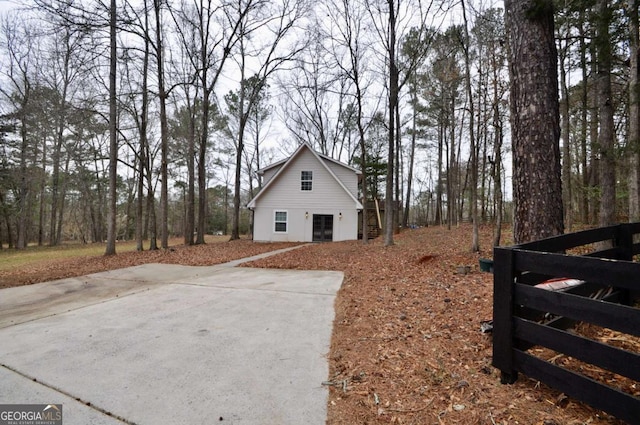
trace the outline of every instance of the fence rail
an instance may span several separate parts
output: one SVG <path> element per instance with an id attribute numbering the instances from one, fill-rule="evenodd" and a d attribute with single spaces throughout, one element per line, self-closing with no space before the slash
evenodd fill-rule
<path id="1" fill-rule="evenodd" d="M 640 424 L 640 398 L 538 357 L 531 347 L 540 346 L 596 366 L 640 383 L 640 354 L 569 332 L 565 330 L 577 322 L 587 323 L 640 338 L 640 309 L 632 306 L 640 293 L 640 264 L 632 261 L 633 256 L 640 253 L 640 243 L 634 243 L 634 236 L 640 233 L 640 222 L 582 231 L 511 247 L 494 248 L 494 294 L 493 365 L 500 370 L 502 383 L 514 383 L 520 372 L 632 424 Z M 555 278 L 577 279 L 585 283 L 564 291 L 550 291 L 536 285 Z M 570 255 L 565 252 L 575 248 L 582 248 L 582 255 Z"/>

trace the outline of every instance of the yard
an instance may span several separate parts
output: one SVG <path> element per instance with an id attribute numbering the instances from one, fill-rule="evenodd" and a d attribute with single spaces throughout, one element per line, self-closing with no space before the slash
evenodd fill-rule
<path id="1" fill-rule="evenodd" d="M 523 376 L 513 385 L 500 385 L 498 371 L 491 366 L 492 346 L 491 335 L 480 332 L 481 322 L 492 318 L 492 275 L 478 271 L 478 257 L 491 257 L 491 227 L 481 229 L 482 254 L 469 253 L 471 227 L 465 225 L 451 230 L 441 227 L 411 230 L 396 236 L 396 245 L 386 248 L 379 239 L 365 246 L 358 242 L 344 242 L 313 245 L 249 264 L 255 267 L 340 270 L 345 272 L 345 280 L 336 300 L 336 312 L 331 349 L 328 355 L 331 374 L 323 384 L 330 387 L 328 424 L 538 424 L 542 425 L 617 424 L 621 422 Z M 150 262 L 161 262 L 195 265 L 210 265 L 283 247 L 288 244 L 259 244 L 244 240 L 226 243 L 209 243 L 205 246 L 187 247 L 177 245 L 167 251 L 145 252 L 123 252 L 112 258 L 99 256 L 32 261 L 14 268 L 0 268 L 0 287 L 32 283 Z M 470 274 L 458 274 L 458 266 L 470 266 Z M 0 259 L 9 254 L 0 251 Z"/>

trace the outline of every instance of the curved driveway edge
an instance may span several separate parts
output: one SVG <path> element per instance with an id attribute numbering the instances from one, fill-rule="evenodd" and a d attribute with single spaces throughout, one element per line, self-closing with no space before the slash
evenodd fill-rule
<path id="1" fill-rule="evenodd" d="M 64 425 L 93 423 L 182 424 L 323 424 L 326 420 L 327 389 L 322 386 L 328 375 L 327 359 L 334 316 L 334 299 L 343 279 L 342 272 L 280 270 L 248 268 L 179 266 L 152 264 L 97 274 L 82 278 L 0 290 L 0 403 L 63 403 Z M 8 323 L 6 310 L 12 309 Z M 38 297 L 44 310 L 38 310 Z"/>

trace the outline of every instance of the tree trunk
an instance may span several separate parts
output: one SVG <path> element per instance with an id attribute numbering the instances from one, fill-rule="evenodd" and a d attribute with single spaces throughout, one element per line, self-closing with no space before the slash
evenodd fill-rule
<path id="1" fill-rule="evenodd" d="M 207 149 L 209 132 L 210 98 L 213 90 L 213 86 L 209 86 L 208 77 L 209 66 L 208 65 L 208 42 L 209 33 L 205 25 L 204 10 L 199 10 L 200 28 L 200 64 L 203 69 L 199 72 L 200 80 L 203 89 L 202 100 L 201 133 L 200 142 L 198 148 L 198 207 L 196 244 L 205 244 L 204 238 L 206 231 L 206 216 L 207 196 L 206 185 L 207 181 L 206 176 L 206 153 Z"/>
<path id="2" fill-rule="evenodd" d="M 65 199 L 64 195 L 59 197 L 59 194 L 62 190 L 61 185 L 65 185 L 61 181 L 60 175 L 62 148 L 65 136 L 66 110 L 66 100 L 68 88 L 68 81 L 69 59 L 70 53 L 67 49 L 65 53 L 64 63 L 65 61 L 64 70 L 63 87 L 60 101 L 61 105 L 58 105 L 56 129 L 56 137 L 53 149 L 52 161 L 51 192 L 52 196 L 51 203 L 50 236 L 50 246 L 56 246 L 60 244 L 61 227 Z"/>
<path id="3" fill-rule="evenodd" d="M 40 182 L 40 203 L 39 214 L 38 237 L 38 246 L 42 246 L 44 242 L 45 210 L 45 201 L 47 181 L 46 171 L 47 161 L 47 148 L 46 137 L 42 142 L 42 160 L 41 164 L 42 170 L 42 178 Z"/>
<path id="4" fill-rule="evenodd" d="M 630 147 L 630 152 L 629 159 L 630 163 L 629 176 L 629 222 L 635 222 L 640 221 L 640 85 L 638 81 L 639 74 L 638 61 L 638 55 L 640 47 L 639 42 L 639 33 L 638 14 L 639 0 L 631 0 L 628 9 L 629 14 L 630 50 L 629 87 L 629 127 L 628 144 Z"/>
<path id="5" fill-rule="evenodd" d="M 161 11 L 160 0 L 154 0 L 154 4 L 156 27 L 156 48 L 158 79 L 158 84 L 160 107 L 161 156 L 161 187 L 160 210 L 160 228 L 161 248 L 168 249 L 168 128 L 166 108 L 166 102 L 167 96 L 164 79 L 163 47 L 161 25 Z"/>
<path id="6" fill-rule="evenodd" d="M 438 170 L 436 184 L 436 200 L 434 221 L 438 226 L 443 224 L 443 183 L 443 153 L 445 142 L 445 128 L 442 122 L 438 126 L 438 136 L 437 159 L 437 168 Z M 451 210 L 451 199 L 447 199 L 447 211 Z M 450 170 L 448 167 L 446 171 L 448 181 L 450 176 Z M 447 220 L 449 230 L 451 225 L 450 220 Z M 447 182 L 449 190 L 449 181 Z M 448 189 L 446 193 L 449 193 Z"/>
<path id="7" fill-rule="evenodd" d="M 144 229 L 143 231 L 144 221 L 143 213 L 144 209 L 143 207 L 144 193 L 144 163 L 145 159 L 144 150 L 142 147 L 142 135 L 140 138 L 140 147 L 138 153 L 138 172 L 137 188 L 136 211 L 136 251 L 144 251 L 143 241 Z"/>
<path id="8" fill-rule="evenodd" d="M 361 153 L 362 191 L 362 204 L 363 208 L 362 213 L 362 244 L 368 244 L 368 229 L 369 223 L 367 207 L 368 190 L 367 187 L 367 177 L 366 166 L 367 162 L 366 143 L 365 129 L 362 123 L 362 117 L 363 113 L 362 108 L 362 98 L 360 89 L 358 84 L 357 90 L 358 94 L 357 103 L 358 101 L 358 129 Z"/>
<path id="9" fill-rule="evenodd" d="M 55 246 L 60 242 L 56 240 L 57 232 L 58 202 L 59 183 L 60 179 L 59 175 L 62 138 L 62 134 L 60 134 L 53 146 L 51 183 L 51 199 L 49 240 L 49 246 Z"/>
<path id="10" fill-rule="evenodd" d="M 588 96 L 589 106 L 589 141 L 590 149 L 589 172 L 589 223 L 594 225 L 598 223 L 599 199 L 595 194 L 600 183 L 598 148 L 599 115 L 598 98 L 597 94 L 592 96 Z M 597 79 L 598 67 L 597 60 L 590 60 L 590 72 L 592 85 L 597 91 Z M 590 57 L 595 59 L 597 56 L 596 42 L 589 43 Z"/>
<path id="11" fill-rule="evenodd" d="M 207 181 L 206 176 L 206 155 L 208 140 L 209 103 L 211 91 L 205 86 L 203 95 L 202 127 L 202 132 L 198 152 L 198 208 L 196 244 L 205 244 L 204 236 L 206 232 L 206 208 L 207 200 L 206 185 Z M 206 85 L 206 74 L 207 68 L 205 67 L 202 72 L 204 73 L 202 81 Z"/>
<path id="12" fill-rule="evenodd" d="M 386 173 L 385 210 L 385 236 L 384 245 L 389 246 L 394 245 L 394 165 L 395 158 L 394 149 L 396 141 L 395 136 L 396 125 L 395 120 L 395 114 L 398 102 L 399 90 L 399 72 L 396 62 L 396 30 L 395 1 L 388 0 L 389 12 L 389 44 L 388 48 L 389 60 L 389 102 L 388 111 L 389 115 L 388 142 L 388 160 Z"/>
<path id="13" fill-rule="evenodd" d="M 475 135 L 474 131 L 475 117 L 473 95 L 471 82 L 470 59 L 469 48 L 470 50 L 470 39 L 468 29 L 468 24 L 466 14 L 466 9 L 464 0 L 462 0 L 462 8 L 464 24 L 465 41 L 464 42 L 465 74 L 465 82 L 469 107 L 469 133 L 471 157 L 471 174 L 470 178 L 471 200 L 471 217 L 473 225 L 471 251 L 476 252 L 480 251 L 478 212 L 478 181 L 478 159 Z"/>
<path id="14" fill-rule="evenodd" d="M 153 184 L 150 166 L 149 151 L 147 151 L 147 160 L 148 166 L 146 175 L 148 188 L 147 191 L 147 209 L 148 221 L 149 243 L 149 250 L 158 250 L 157 239 L 157 220 L 155 200 L 155 192 Z"/>
<path id="15" fill-rule="evenodd" d="M 7 247 L 10 249 L 14 247 L 13 236 L 13 230 L 11 225 L 11 221 L 9 213 L 8 214 L 9 209 L 2 194 L 2 191 L 0 191 L 0 211 L 2 211 L 3 216 L 6 227 L 7 237 Z"/>
<path id="16" fill-rule="evenodd" d="M 584 29 L 585 24 L 584 19 L 584 11 L 580 11 L 580 18 L 579 39 L 580 59 L 582 79 L 581 88 L 581 120 L 580 147 L 582 175 L 582 187 L 580 192 L 581 202 L 581 220 L 583 224 L 589 223 L 589 190 L 588 154 L 587 149 L 588 109 L 589 105 L 588 98 L 588 85 L 589 81 L 588 74 L 586 53 L 587 51 L 585 30 Z"/>
<path id="17" fill-rule="evenodd" d="M 513 173 L 514 209 L 514 239 L 517 244 L 563 233 L 562 191 L 559 140 L 560 135 L 557 68 L 557 55 L 554 37 L 553 4 L 551 0 L 507 0 L 505 4 L 505 19 L 509 49 L 509 66 L 511 85 L 510 102 L 514 169 Z"/>
<path id="18" fill-rule="evenodd" d="M 598 144 L 600 155 L 600 184 L 601 192 L 599 224 L 603 227 L 615 223 L 615 193 L 616 183 L 615 179 L 614 122 L 613 116 L 614 112 L 611 83 L 611 74 L 612 60 L 611 43 L 609 35 L 609 29 L 612 13 L 607 0 L 598 0 L 597 6 L 596 43 L 598 71 L 597 75 L 599 122 Z"/>
<path id="19" fill-rule="evenodd" d="M 196 112 L 197 108 L 195 100 L 189 108 L 190 112 L 189 121 L 189 134 L 187 154 L 188 181 L 187 186 L 187 205 L 185 221 L 185 230 L 184 241 L 186 245 L 194 245 L 195 217 L 195 151 L 196 135 L 195 128 Z M 190 99 L 188 98 L 186 103 L 190 104 Z"/>
<path id="20" fill-rule="evenodd" d="M 27 247 L 28 239 L 27 233 L 28 225 L 28 198 L 30 195 L 29 179 L 27 173 L 28 168 L 27 164 L 28 138 L 26 113 L 23 109 L 23 116 L 21 126 L 21 140 L 20 167 L 18 205 L 17 232 L 16 249 L 23 249 Z M 27 101 L 23 101 L 23 108 L 27 106 Z"/>
<path id="21" fill-rule="evenodd" d="M 116 255 L 116 230 L 117 198 L 117 149 L 118 151 L 117 136 L 116 117 L 117 113 L 116 104 L 116 78 L 117 64 L 116 33 L 117 29 L 116 12 L 116 0 L 111 0 L 110 5 L 110 61 L 109 84 L 109 97 L 110 101 L 109 126 L 110 141 L 109 148 L 109 192 L 108 215 L 107 238 L 106 250 L 105 255 Z"/>
<path id="22" fill-rule="evenodd" d="M 412 125 L 411 144 L 409 156 L 409 165 L 407 179 L 407 186 L 405 198 L 405 205 L 402 223 L 403 228 L 408 228 L 409 214 L 411 196 L 412 184 L 416 145 L 417 117 L 417 108 L 418 104 L 417 95 L 417 90 L 413 86 L 412 91 L 413 100 L 412 98 L 413 108 Z"/>
<path id="23" fill-rule="evenodd" d="M 565 62 L 568 52 L 568 46 L 565 46 L 560 53 L 560 85 L 562 97 L 562 101 L 560 105 L 561 119 L 562 124 L 561 131 L 563 141 L 562 160 L 563 201 L 563 205 L 565 213 L 565 225 L 569 232 L 572 228 L 572 193 L 571 162 L 569 108 L 569 89 L 567 85 L 567 71 L 566 66 L 569 65 Z"/>
<path id="24" fill-rule="evenodd" d="M 456 143 L 455 124 L 454 126 L 456 103 L 456 97 L 452 91 L 451 99 L 448 99 L 447 105 L 449 118 L 448 130 L 449 128 L 449 154 L 446 159 L 447 161 L 447 191 L 448 203 L 447 207 L 448 211 L 448 229 L 450 230 L 452 225 L 457 225 L 458 221 L 458 194 L 460 193 L 459 182 L 460 182 L 458 161 L 459 155 L 459 147 L 461 144 Z M 446 132 L 446 127 L 442 130 Z"/>
<path id="25" fill-rule="evenodd" d="M 58 217 L 58 224 L 56 227 L 57 234 L 55 239 L 60 243 L 62 239 L 62 231 L 64 219 L 66 194 L 67 192 L 68 178 L 63 178 L 60 187 L 60 194 L 61 192 L 60 201 L 60 207 Z M 67 176 L 69 175 L 69 168 L 70 164 L 71 156 L 69 152 L 67 152 L 66 161 L 65 159 L 64 175 Z"/>
<path id="26" fill-rule="evenodd" d="M 236 240 L 240 239 L 239 228 L 240 204 L 241 181 L 242 159 L 242 154 L 244 150 L 244 129 L 245 127 L 244 112 L 241 111 L 241 120 L 238 138 L 238 143 L 236 149 L 236 157 L 234 187 L 234 196 L 233 200 L 234 210 L 231 236 L 230 240 Z M 243 105 L 242 95 L 240 105 Z M 241 90 L 242 93 L 245 90 Z"/>
<path id="27" fill-rule="evenodd" d="M 401 186 L 403 166 L 402 159 L 401 123 L 399 102 L 396 102 L 395 113 L 396 117 L 395 121 L 396 129 L 395 136 L 396 140 L 395 153 L 395 161 L 394 165 L 395 171 L 395 177 L 394 200 L 398 202 L 394 202 L 394 233 L 399 233 L 400 227 L 401 200 L 402 190 Z M 398 86 L 398 96 L 400 89 Z"/>
<path id="28" fill-rule="evenodd" d="M 105 200 L 104 190 L 101 177 L 104 173 L 104 170 L 100 170 L 99 165 L 99 159 L 95 156 L 93 160 L 95 172 L 94 172 L 96 184 L 96 195 L 97 201 L 89 204 L 93 217 L 95 217 L 93 230 L 93 242 L 103 242 L 106 240 L 104 232 L 104 217 L 103 212 L 106 208 L 106 204 L 108 204 L 108 200 Z M 107 190 L 107 196 L 108 194 L 108 188 Z"/>
<path id="29" fill-rule="evenodd" d="M 503 133 L 503 128 L 500 111 L 499 79 L 497 65 L 494 60 L 493 68 L 493 112 L 494 142 L 494 159 L 493 170 L 494 190 L 496 206 L 496 216 L 493 245 L 495 247 L 500 245 L 501 237 L 501 231 L 503 216 L 502 170 L 502 155 Z"/>
<path id="30" fill-rule="evenodd" d="M 140 119 L 140 126 L 139 163 L 137 190 L 136 219 L 136 248 L 139 252 L 144 250 L 143 241 L 145 233 L 145 229 L 143 216 L 144 188 L 145 170 L 149 169 L 149 159 L 146 153 L 148 149 L 147 127 L 148 121 L 148 106 L 149 102 L 148 85 L 150 46 L 149 37 L 145 37 L 143 63 L 142 86 L 142 101 Z M 149 18 L 147 4 L 146 0 L 144 2 L 144 23 L 145 33 L 149 34 Z"/>

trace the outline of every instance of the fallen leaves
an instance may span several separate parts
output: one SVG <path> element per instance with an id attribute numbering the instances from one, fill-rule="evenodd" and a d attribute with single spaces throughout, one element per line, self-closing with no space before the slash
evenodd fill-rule
<path id="1" fill-rule="evenodd" d="M 45 261 L 15 270 L 0 270 L 0 288 L 30 284 L 89 274 L 104 271 L 150 263 L 179 264 L 197 266 L 206 266 L 218 264 L 267 252 L 296 245 L 295 243 L 275 243 L 271 244 L 257 243 L 244 239 L 234 241 L 190 246 L 179 245 L 162 250 L 120 253 L 114 256 L 104 256 L 78 257 Z"/>
<path id="2" fill-rule="evenodd" d="M 491 258 L 492 228 L 480 228 L 482 253 L 470 253 L 471 226 L 463 225 L 455 228 L 434 227 L 407 231 L 396 236 L 396 246 L 385 247 L 379 239 L 365 245 L 357 241 L 311 245 L 247 264 L 254 267 L 314 270 L 337 270 L 345 272 L 345 279 L 336 299 L 332 341 L 328 357 L 330 373 L 323 385 L 329 387 L 328 424 L 520 424 L 527 425 L 586 424 L 620 424 L 616 420 L 522 375 L 514 385 L 500 385 L 498 371 L 491 366 L 492 354 L 491 334 L 481 332 L 481 324 L 492 319 L 492 275 L 479 270 L 478 258 Z M 121 254 L 113 257 L 98 257 L 54 262 L 11 273 L 0 273 L 0 287 L 32 283 L 154 262 L 193 265 L 212 265 L 293 245 L 289 244 L 265 244 L 242 241 L 187 247 L 179 246 L 172 250 Z M 606 333 L 602 336 L 621 345 L 626 344 L 618 334 Z M 463 266 L 465 273 L 456 273 Z"/>
<path id="3" fill-rule="evenodd" d="M 255 267 L 339 270 L 345 272 L 345 280 L 336 300 L 333 336 L 329 356 L 330 368 L 329 383 L 328 424 L 526 424 L 537 424 L 553 418 L 560 423 L 571 423 L 614 424 L 619 422 L 578 402 L 550 404 L 544 401 L 563 399 L 559 393 L 522 377 L 513 385 L 500 385 L 498 371 L 491 366 L 492 352 L 491 334 L 481 332 L 481 324 L 492 319 L 493 275 L 479 271 L 479 258 L 491 258 L 492 228 L 481 228 L 482 253 L 470 253 L 471 226 L 465 225 L 449 230 L 439 227 L 407 231 L 396 236 L 396 246 L 384 247 L 380 239 L 365 245 L 355 241 L 310 246 L 251 263 Z"/>

